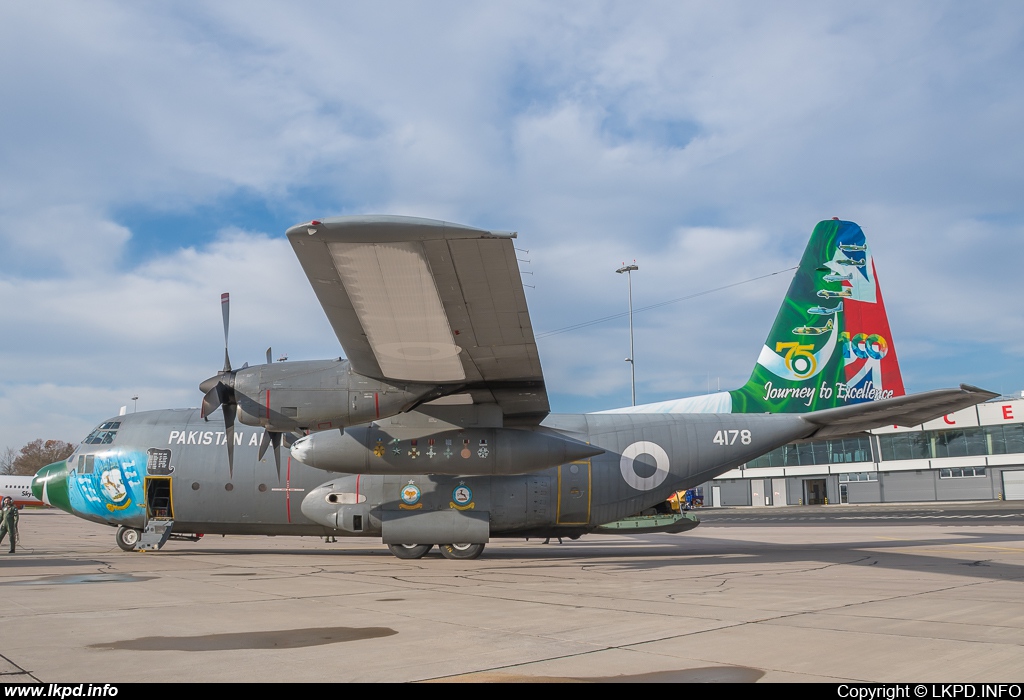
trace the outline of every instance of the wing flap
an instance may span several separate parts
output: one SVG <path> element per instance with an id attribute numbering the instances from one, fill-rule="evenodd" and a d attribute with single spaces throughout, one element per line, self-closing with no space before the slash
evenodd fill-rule
<path id="1" fill-rule="evenodd" d="M 999 395 L 970 385 L 962 385 L 957 389 L 942 389 L 822 410 L 807 414 L 801 417 L 819 428 L 809 438 L 825 438 L 852 434 L 889 425 L 914 426 L 970 406 L 995 398 Z"/>

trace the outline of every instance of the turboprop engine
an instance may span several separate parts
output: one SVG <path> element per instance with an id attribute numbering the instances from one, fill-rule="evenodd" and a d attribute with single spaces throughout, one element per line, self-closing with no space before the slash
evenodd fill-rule
<path id="1" fill-rule="evenodd" d="M 413 437 L 375 425 L 347 429 L 343 432 L 334 430 L 311 434 L 296 441 L 291 448 L 292 457 L 307 465 L 328 471 L 352 474 L 432 474 L 455 475 L 500 475 L 523 474 L 589 458 L 605 452 L 600 448 L 552 433 L 512 428 L 465 428 L 418 435 Z"/>
<path id="2" fill-rule="evenodd" d="M 434 385 L 404 384 L 398 385 L 362 376 L 352 371 L 348 360 L 293 362 L 258 366 L 235 371 L 232 386 L 240 420 L 244 424 L 264 427 L 269 430 L 286 431 L 302 428 L 320 430 L 360 424 L 400 413 L 429 394 L 438 392 Z"/>
<path id="3" fill-rule="evenodd" d="M 265 427 L 257 458 L 261 460 L 269 447 L 273 447 L 277 469 L 280 474 L 280 445 L 290 445 L 290 435 L 302 430 L 319 430 L 344 427 L 398 414 L 425 400 L 443 395 L 443 389 L 439 386 L 410 383 L 395 384 L 361 375 L 353 370 L 349 361 L 343 359 L 272 364 L 271 348 L 266 349 L 266 365 L 232 369 L 228 352 L 228 339 L 230 294 L 224 293 L 221 298 L 225 345 L 224 368 L 216 375 L 202 382 L 199 388 L 203 392 L 202 415 L 207 420 L 219 406 L 223 413 L 229 470 L 233 472 L 234 425 L 236 418 L 246 425 Z"/>

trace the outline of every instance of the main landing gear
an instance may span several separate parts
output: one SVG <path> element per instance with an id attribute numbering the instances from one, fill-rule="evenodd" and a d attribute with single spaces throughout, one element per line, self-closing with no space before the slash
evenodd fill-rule
<path id="1" fill-rule="evenodd" d="M 429 552 L 433 545 L 392 544 L 387 546 L 391 553 L 399 559 L 419 559 Z"/>
<path id="2" fill-rule="evenodd" d="M 443 556 L 448 559 L 459 560 L 472 560 L 480 556 L 484 549 L 485 544 L 446 544 L 438 546 Z M 431 550 L 434 545 L 428 544 L 390 544 L 387 548 L 396 558 L 408 560 L 421 558 Z"/>
<path id="3" fill-rule="evenodd" d="M 441 553 L 445 558 L 459 560 L 468 560 L 475 559 L 480 556 L 484 549 L 485 544 L 446 544 L 439 546 Z"/>

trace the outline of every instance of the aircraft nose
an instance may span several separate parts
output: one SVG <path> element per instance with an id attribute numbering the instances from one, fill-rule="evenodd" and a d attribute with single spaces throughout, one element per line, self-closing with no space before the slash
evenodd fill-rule
<path id="1" fill-rule="evenodd" d="M 45 503 L 70 513 L 73 512 L 70 502 L 68 487 L 68 465 L 66 461 L 59 461 L 46 466 L 40 469 L 33 479 L 31 489 L 34 496 Z"/>

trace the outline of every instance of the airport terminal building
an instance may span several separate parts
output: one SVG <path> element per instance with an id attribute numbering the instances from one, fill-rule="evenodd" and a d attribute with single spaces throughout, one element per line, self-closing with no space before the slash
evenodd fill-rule
<path id="1" fill-rule="evenodd" d="M 763 506 L 1013 499 L 1024 499 L 1024 399 L 1000 399 L 978 405 L 914 427 L 885 427 L 865 436 L 788 444 L 704 484 L 704 506 Z"/>

